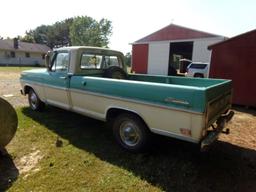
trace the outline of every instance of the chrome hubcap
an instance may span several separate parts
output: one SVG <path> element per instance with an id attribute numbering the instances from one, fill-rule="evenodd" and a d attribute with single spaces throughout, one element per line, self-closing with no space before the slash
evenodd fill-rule
<path id="1" fill-rule="evenodd" d="M 134 146 L 138 144 L 140 140 L 139 128 L 133 123 L 131 122 L 123 122 L 120 127 L 120 133 L 121 139 L 123 143 L 129 146 Z"/>
<path id="2" fill-rule="evenodd" d="M 33 91 L 30 96 L 30 102 L 33 109 L 35 109 L 37 106 L 37 97 L 35 93 Z"/>

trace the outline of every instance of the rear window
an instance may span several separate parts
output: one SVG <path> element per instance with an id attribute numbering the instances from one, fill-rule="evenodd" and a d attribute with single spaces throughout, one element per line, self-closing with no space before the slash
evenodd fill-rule
<path id="1" fill-rule="evenodd" d="M 93 54 L 83 53 L 81 58 L 81 62 L 80 65 L 81 69 L 104 69 L 113 66 L 117 66 L 122 68 L 122 64 L 120 59 L 117 56 L 113 55 L 101 55 Z"/>
<path id="2" fill-rule="evenodd" d="M 207 64 L 191 64 L 189 68 L 202 69 L 206 68 Z"/>

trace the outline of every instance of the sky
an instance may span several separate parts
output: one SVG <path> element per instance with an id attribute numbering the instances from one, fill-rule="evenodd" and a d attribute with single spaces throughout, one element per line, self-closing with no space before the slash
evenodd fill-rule
<path id="1" fill-rule="evenodd" d="M 0 36 L 5 38 L 10 37 L 12 38 L 18 35 L 24 35 L 26 30 L 33 29 L 43 24 L 48 25 L 71 17 L 80 16 L 89 16 L 97 20 L 104 18 L 112 21 L 113 31 L 110 41 L 109 47 L 126 53 L 131 51 L 131 43 L 164 27 L 172 23 L 178 25 L 194 29 L 212 33 L 228 37 L 232 37 L 251 30 L 256 29 L 256 0 L 128 0 L 74 0 L 70 1 L 48 0 L 39 1 L 33 0 L 5 0 L 1 2 L 0 21 Z"/>

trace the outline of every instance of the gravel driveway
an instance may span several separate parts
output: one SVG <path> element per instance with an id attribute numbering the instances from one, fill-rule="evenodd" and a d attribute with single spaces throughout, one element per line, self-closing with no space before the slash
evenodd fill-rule
<path id="1" fill-rule="evenodd" d="M 9 102 L 15 107 L 24 106 L 28 105 L 27 98 L 27 97 L 21 95 L 20 91 L 21 87 L 19 82 L 20 72 L 12 72 L 0 71 L 0 96 Z"/>

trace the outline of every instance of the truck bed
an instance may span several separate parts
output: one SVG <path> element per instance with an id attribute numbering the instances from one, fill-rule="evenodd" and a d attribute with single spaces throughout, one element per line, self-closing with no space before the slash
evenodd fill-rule
<path id="1" fill-rule="evenodd" d="M 107 79 L 99 77 L 81 76 L 73 76 L 71 82 L 70 87 L 72 88 L 85 90 L 99 93 L 114 96 L 146 102 L 161 105 L 192 111 L 203 113 L 205 109 L 208 102 L 215 98 L 219 98 L 223 93 L 230 92 L 231 88 L 231 80 L 222 80 L 218 79 L 214 80 L 194 78 L 175 77 L 139 75 L 129 75 L 129 80 L 123 80 Z M 86 86 L 81 86 L 81 81 L 86 81 Z"/>
<path id="2" fill-rule="evenodd" d="M 172 87 L 188 89 L 194 89 L 195 91 L 199 91 L 199 90 L 204 92 L 204 98 L 200 97 L 198 97 L 198 101 L 194 100 L 195 104 L 197 103 L 201 103 L 203 98 L 204 99 L 206 106 L 208 101 L 209 102 L 213 103 L 213 99 L 215 102 L 222 97 L 231 97 L 232 84 L 232 80 L 217 79 L 195 78 L 188 78 L 172 76 L 157 76 L 143 75 L 131 74 L 133 75 L 129 75 L 129 79 L 132 80 L 146 82 L 158 83 L 171 85 Z M 226 98 L 227 101 L 223 102 L 222 101 L 223 107 L 228 102 L 230 98 Z M 200 112 L 200 109 L 196 107 L 195 110 L 199 110 Z M 179 98 L 183 98 L 182 96 L 178 96 Z"/>

